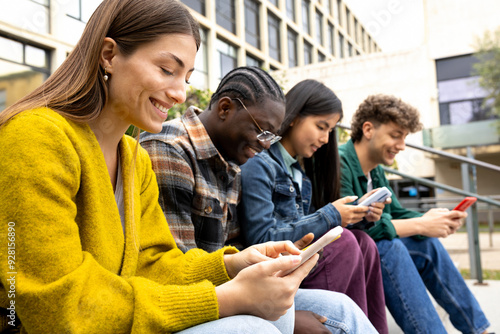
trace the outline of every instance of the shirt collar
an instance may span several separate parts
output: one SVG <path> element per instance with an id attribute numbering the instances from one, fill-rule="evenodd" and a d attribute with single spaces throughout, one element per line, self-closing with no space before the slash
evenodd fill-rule
<path id="1" fill-rule="evenodd" d="M 341 149 L 345 152 L 345 156 L 347 157 L 347 160 L 352 162 L 349 167 L 352 173 L 357 177 L 362 177 L 367 178 L 362 169 L 352 139 L 349 139 L 347 143 L 343 145 Z M 373 182 L 373 180 L 377 180 L 379 175 L 378 168 L 374 168 L 369 172 Z"/>
<path id="2" fill-rule="evenodd" d="M 291 169 L 293 164 L 294 164 L 298 161 L 296 159 L 292 157 L 289 153 L 283 146 L 279 141 L 277 144 L 277 146 L 279 149 L 282 156 L 283 160 L 284 163 L 287 168 Z"/>
<path id="3" fill-rule="evenodd" d="M 354 163 L 349 166 L 351 170 L 351 172 L 357 176 L 357 177 L 361 176 L 365 176 L 366 177 L 361 167 L 352 139 L 349 139 L 347 143 L 344 146 L 344 151 L 348 161 L 352 161 Z"/>
<path id="4" fill-rule="evenodd" d="M 189 107 L 181 118 L 187 132 L 197 159 L 202 160 L 218 157 L 224 164 L 229 166 L 239 172 L 239 166 L 232 162 L 226 162 L 213 143 L 198 115 L 204 111 L 194 106 Z"/>

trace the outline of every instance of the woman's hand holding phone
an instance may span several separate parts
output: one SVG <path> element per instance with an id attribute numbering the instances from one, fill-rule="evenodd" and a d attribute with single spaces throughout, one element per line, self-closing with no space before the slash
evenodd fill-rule
<path id="1" fill-rule="evenodd" d="M 232 280 L 216 287 L 216 293 L 219 305 L 219 317 L 225 317 L 240 314 L 250 314 L 269 320 L 276 320 L 285 313 L 293 304 L 295 294 L 300 284 L 317 262 L 318 258 L 316 254 L 301 265 L 300 251 L 289 241 L 285 242 L 271 242 L 253 246 L 240 253 L 225 256 L 223 261 L 235 271 L 239 270 Z M 282 278 L 279 273 L 295 269 L 297 269 Z M 293 255 L 285 256 L 280 256 L 283 251 Z"/>
<path id="2" fill-rule="evenodd" d="M 337 210 L 340 214 L 342 219 L 341 223 L 342 227 L 344 227 L 350 224 L 354 224 L 362 220 L 369 211 L 369 206 L 348 205 L 354 201 L 359 197 L 355 196 L 348 196 L 343 198 L 342 198 L 331 203 Z"/>
<path id="3" fill-rule="evenodd" d="M 385 205 L 390 204 L 392 201 L 391 197 L 392 193 L 385 187 L 374 189 L 366 194 L 359 200 L 360 206 L 364 203 L 369 203 L 369 211 L 364 218 L 369 222 L 375 222 L 381 219 L 381 216 L 383 212 Z"/>

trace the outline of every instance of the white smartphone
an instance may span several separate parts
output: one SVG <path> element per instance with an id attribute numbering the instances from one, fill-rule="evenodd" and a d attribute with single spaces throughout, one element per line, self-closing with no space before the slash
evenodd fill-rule
<path id="1" fill-rule="evenodd" d="M 342 226 L 337 226 L 326 233 L 314 243 L 305 248 L 300 256 L 301 257 L 301 261 L 298 265 L 293 268 L 289 269 L 289 270 L 279 274 L 279 276 L 285 276 L 293 272 L 311 257 L 322 249 L 327 245 L 340 237 L 343 230 Z"/>
<path id="2" fill-rule="evenodd" d="M 383 202 L 388 198 L 392 196 L 392 194 L 390 190 L 386 187 L 382 187 L 360 203 L 358 203 L 358 206 L 368 206 L 373 203 L 378 202 Z"/>

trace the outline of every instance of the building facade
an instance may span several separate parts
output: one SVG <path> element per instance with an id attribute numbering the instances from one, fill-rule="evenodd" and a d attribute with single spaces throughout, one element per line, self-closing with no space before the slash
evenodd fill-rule
<path id="1" fill-rule="evenodd" d="M 86 22 L 100 1 L 94 0 L 18 0 L 14 1 L 0 0 L 0 111 L 28 93 L 38 86 L 62 63 L 78 40 L 84 28 Z"/>
<path id="2" fill-rule="evenodd" d="M 190 81 L 195 88 L 215 90 L 221 78 L 229 71 L 237 66 L 254 65 L 270 70 L 278 70 L 351 57 L 381 51 L 376 43 L 342 0 L 182 0 L 201 24 L 202 44 L 196 59 L 196 69 Z M 40 84 L 62 63 L 79 39 L 86 23 L 101 0 L 0 0 L 0 87 L 0 111 L 31 91 Z"/>
<path id="3" fill-rule="evenodd" d="M 189 7 L 201 26 L 203 43 L 197 57 L 196 70 L 191 79 L 193 86 L 204 89 L 209 88 L 213 90 L 224 75 L 233 68 L 240 66 L 256 66 L 272 71 L 347 58 L 381 51 L 375 41 L 367 32 L 343 0 L 181 0 Z"/>

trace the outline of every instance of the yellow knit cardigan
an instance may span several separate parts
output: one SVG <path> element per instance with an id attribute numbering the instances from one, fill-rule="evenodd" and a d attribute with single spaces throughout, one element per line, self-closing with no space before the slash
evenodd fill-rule
<path id="1" fill-rule="evenodd" d="M 78 124 L 45 107 L 20 113 L 0 129 L 0 280 L 0 306 L 3 310 L 0 331 L 11 326 L 4 314 L 11 312 L 7 308 L 14 300 L 15 311 L 21 322 L 23 333 L 162 333 L 176 331 L 218 318 L 218 305 L 214 287 L 229 280 L 223 263 L 223 254 L 236 252 L 232 247 L 209 254 L 196 248 L 184 255 L 176 246 L 158 202 L 158 188 L 147 152 L 140 147 L 137 155 L 132 195 L 130 173 L 133 163 L 134 139 L 124 136 L 120 143 L 125 207 L 125 236 L 123 231 L 106 164 L 95 135 L 87 124 Z"/>

